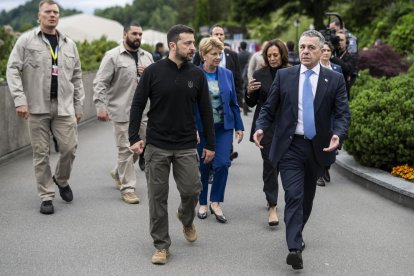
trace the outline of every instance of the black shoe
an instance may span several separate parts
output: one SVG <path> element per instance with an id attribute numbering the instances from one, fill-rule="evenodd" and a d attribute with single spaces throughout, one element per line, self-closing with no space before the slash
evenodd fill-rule
<path id="1" fill-rule="evenodd" d="M 143 155 L 142 153 L 139 157 L 139 159 L 138 164 L 141 171 L 144 171 L 145 169 L 145 160 Z"/>
<path id="2" fill-rule="evenodd" d="M 293 251 L 289 253 L 286 260 L 287 264 L 292 266 L 292 268 L 296 270 L 301 269 L 303 269 L 303 261 L 301 253 L 301 251 Z"/>
<path id="3" fill-rule="evenodd" d="M 232 152 L 230 155 L 230 161 L 232 161 L 238 157 L 238 152 Z"/>
<path id="4" fill-rule="evenodd" d="M 45 214 L 45 215 L 52 214 L 54 213 L 54 209 L 53 205 L 52 200 L 45 200 L 47 201 L 42 201 L 40 208 L 40 213 Z"/>
<path id="5" fill-rule="evenodd" d="M 212 214 L 215 215 L 217 221 L 221 223 L 226 223 L 227 221 L 227 220 L 224 215 L 219 215 L 215 214 L 214 210 L 212 208 L 210 203 L 209 207 Z"/>
<path id="6" fill-rule="evenodd" d="M 323 179 L 327 182 L 330 182 L 331 178 L 330 179 L 330 174 L 328 169 L 326 169 L 325 172 L 324 177 L 323 175 Z"/>
<path id="7" fill-rule="evenodd" d="M 204 213 L 197 212 L 197 217 L 200 219 L 206 219 L 208 215 L 207 212 L 207 211 Z"/>
<path id="8" fill-rule="evenodd" d="M 73 194 L 71 189 L 69 185 L 69 184 L 65 187 L 60 187 L 57 182 L 54 176 L 53 175 L 53 180 L 57 186 L 58 186 L 60 195 L 63 200 L 67 202 L 71 202 L 73 199 Z"/>
<path id="9" fill-rule="evenodd" d="M 323 177 L 322 177 L 318 178 L 316 185 L 317 184 L 319 186 L 325 186 L 325 182 Z"/>

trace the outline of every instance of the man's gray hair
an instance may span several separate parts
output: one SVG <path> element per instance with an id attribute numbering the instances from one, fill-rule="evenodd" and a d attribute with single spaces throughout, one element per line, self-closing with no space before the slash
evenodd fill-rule
<path id="1" fill-rule="evenodd" d="M 308 30 L 304 32 L 303 32 L 300 38 L 301 39 L 303 37 L 317 37 L 319 39 L 320 47 L 321 48 L 323 48 L 325 41 L 325 39 L 323 35 L 319 32 L 315 30 Z"/>

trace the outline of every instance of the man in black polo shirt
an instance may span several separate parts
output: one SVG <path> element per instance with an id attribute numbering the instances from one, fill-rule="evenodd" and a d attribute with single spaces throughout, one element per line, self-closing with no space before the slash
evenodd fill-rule
<path id="1" fill-rule="evenodd" d="M 177 212 L 178 219 L 182 222 L 184 235 L 187 241 L 194 242 L 197 238 L 196 230 L 193 222 L 195 215 L 195 211 L 201 187 L 198 165 L 199 159 L 196 148 L 197 142 L 197 136 L 195 122 L 195 106 L 199 109 L 206 137 L 206 144 L 202 154 L 206 162 L 210 162 L 214 156 L 214 126 L 208 86 L 203 71 L 190 62 L 195 52 L 194 30 L 184 25 L 176 25 L 169 30 L 167 37 L 169 52 L 169 57 L 147 67 L 142 76 L 135 93 L 130 112 L 129 139 L 132 151 L 139 154 L 144 149 L 144 142 L 139 135 L 139 128 L 144 108 L 149 98 L 151 103 L 148 115 L 145 156 L 146 164 L 145 171 L 147 180 L 150 217 L 150 230 L 156 250 L 152 258 L 153 264 L 166 264 L 171 242 L 168 231 L 168 197 L 170 168 L 172 163 L 174 176 L 181 198 L 181 203 Z"/>

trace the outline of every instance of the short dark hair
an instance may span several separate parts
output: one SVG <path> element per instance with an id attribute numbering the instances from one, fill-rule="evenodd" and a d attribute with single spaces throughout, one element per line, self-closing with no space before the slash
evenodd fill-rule
<path id="1" fill-rule="evenodd" d="M 157 44 L 156 42 L 155 48 L 158 49 L 164 47 L 163 43 L 162 42 L 158 42 Z"/>
<path id="2" fill-rule="evenodd" d="M 333 44 L 329 41 L 325 41 L 324 45 L 327 45 L 330 49 L 332 53 L 334 50 Z"/>
<path id="3" fill-rule="evenodd" d="M 286 45 L 289 51 L 294 51 L 294 47 L 295 45 L 293 41 L 288 41 L 287 40 Z"/>
<path id="4" fill-rule="evenodd" d="M 269 62 L 267 57 L 267 53 L 270 47 L 275 46 L 278 48 L 281 56 L 281 60 L 282 62 L 281 67 L 287 67 L 288 65 L 288 53 L 287 48 L 283 41 L 282 41 L 278 39 L 269 40 L 262 52 L 262 55 L 265 62 L 265 67 L 269 67 Z"/>
<path id="5" fill-rule="evenodd" d="M 168 44 L 171 42 L 177 43 L 179 39 L 179 35 L 182 33 L 186 33 L 195 34 L 194 29 L 185 25 L 179 24 L 177 25 L 173 25 L 175 26 L 171 27 L 167 34 L 167 42 Z"/>
<path id="6" fill-rule="evenodd" d="M 218 24 L 214 24 L 210 29 L 210 35 L 212 35 L 212 33 L 213 29 L 217 27 L 223 29 L 224 32 L 224 27 L 223 26 Z"/>
<path id="7" fill-rule="evenodd" d="M 240 47 L 242 50 L 246 50 L 247 46 L 247 43 L 245 41 L 241 41 L 240 43 Z"/>
<path id="8" fill-rule="evenodd" d="M 128 32 L 131 28 L 132 27 L 141 27 L 141 26 L 137 21 L 133 21 L 128 24 L 125 24 L 124 27 L 124 32 Z"/>

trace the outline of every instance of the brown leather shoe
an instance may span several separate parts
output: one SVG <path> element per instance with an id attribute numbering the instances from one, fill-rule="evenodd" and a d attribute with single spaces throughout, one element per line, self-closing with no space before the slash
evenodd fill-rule
<path id="1" fill-rule="evenodd" d="M 121 194 L 122 199 L 127 203 L 132 204 L 137 204 L 141 201 L 140 200 L 135 193 L 131 192 L 129 192 Z"/>
<path id="2" fill-rule="evenodd" d="M 152 257 L 152 263 L 155 264 L 163 265 L 167 263 L 167 259 L 169 256 L 169 250 L 167 249 L 156 249 L 156 250 Z"/>
<path id="3" fill-rule="evenodd" d="M 195 242 L 197 239 L 197 234 L 196 229 L 194 224 L 193 222 L 191 226 L 185 226 L 183 223 L 183 232 L 185 239 L 189 242 Z M 181 222 L 182 224 L 182 221 L 179 213 L 177 209 L 177 217 Z"/>

